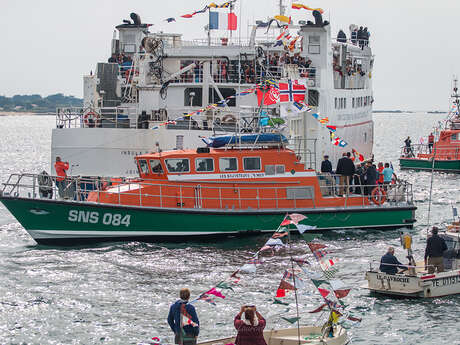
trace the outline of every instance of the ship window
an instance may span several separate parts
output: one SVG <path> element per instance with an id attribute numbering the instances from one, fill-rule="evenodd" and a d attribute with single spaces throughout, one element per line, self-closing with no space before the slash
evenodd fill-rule
<path id="1" fill-rule="evenodd" d="M 169 172 L 189 172 L 190 170 L 189 159 L 181 158 L 177 158 L 179 159 L 167 159 L 165 160 L 167 168 Z"/>
<path id="2" fill-rule="evenodd" d="M 275 175 L 276 171 L 275 165 L 265 165 L 265 174 L 268 175 Z"/>
<path id="3" fill-rule="evenodd" d="M 335 98 L 335 109 L 338 109 L 338 98 Z"/>
<path id="4" fill-rule="evenodd" d="M 135 53 L 136 51 L 136 45 L 134 44 L 125 44 L 124 47 L 124 52 L 127 53 Z"/>
<path id="5" fill-rule="evenodd" d="M 320 54 L 320 36 L 309 36 L 309 40 L 308 51 L 309 54 Z"/>
<path id="6" fill-rule="evenodd" d="M 148 164 L 146 160 L 139 160 L 139 168 L 141 173 L 144 174 L 148 174 L 149 172 Z"/>
<path id="7" fill-rule="evenodd" d="M 210 172 L 214 171 L 214 162 L 212 158 L 197 158 L 195 161 L 195 168 L 197 172 Z"/>
<path id="8" fill-rule="evenodd" d="M 163 169 L 160 160 L 154 159 L 155 160 L 150 160 L 150 163 L 151 171 L 154 173 L 162 174 L 163 173 Z"/>
<path id="9" fill-rule="evenodd" d="M 184 106 L 202 106 L 202 88 L 186 88 L 184 91 Z"/>
<path id="10" fill-rule="evenodd" d="M 276 174 L 284 174 L 285 172 L 285 166 L 283 165 L 276 165 Z"/>
<path id="11" fill-rule="evenodd" d="M 247 157 L 243 158 L 243 164 L 244 170 L 250 171 L 261 170 L 261 162 L 260 157 Z"/>
<path id="12" fill-rule="evenodd" d="M 456 133 L 452 134 L 451 139 L 451 140 L 456 141 L 458 140 L 458 135 L 459 134 Z"/>
<path id="13" fill-rule="evenodd" d="M 217 103 L 221 100 L 219 96 L 214 88 L 210 88 L 209 91 L 209 103 L 213 104 Z M 219 88 L 219 91 L 222 95 L 224 99 L 226 99 L 231 96 L 234 96 L 236 93 L 235 89 L 231 88 Z M 232 107 L 236 106 L 236 98 L 234 97 L 230 99 L 229 99 L 227 103 L 227 106 Z"/>
<path id="14" fill-rule="evenodd" d="M 311 106 L 318 106 L 319 104 L 319 92 L 316 90 L 309 89 L 308 92 L 308 104 Z"/>
<path id="15" fill-rule="evenodd" d="M 220 158 L 219 161 L 219 165 L 220 171 L 238 171 L 237 158 Z"/>

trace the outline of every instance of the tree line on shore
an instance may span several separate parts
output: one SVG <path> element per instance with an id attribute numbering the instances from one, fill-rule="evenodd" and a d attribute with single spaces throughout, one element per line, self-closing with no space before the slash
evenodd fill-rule
<path id="1" fill-rule="evenodd" d="M 83 100 L 72 96 L 65 96 L 62 92 L 44 97 L 38 94 L 28 95 L 15 95 L 11 97 L 0 96 L 0 111 L 11 112 L 21 112 L 44 113 L 54 113 L 58 107 L 72 107 L 70 106 L 81 107 L 83 104 Z"/>

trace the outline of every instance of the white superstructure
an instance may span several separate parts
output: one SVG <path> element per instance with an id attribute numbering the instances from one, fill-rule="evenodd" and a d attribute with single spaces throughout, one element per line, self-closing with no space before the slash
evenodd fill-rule
<path id="1" fill-rule="evenodd" d="M 284 29 L 253 28 L 250 39 L 224 37 L 192 41 L 184 41 L 181 34 L 153 33 L 148 32 L 149 25 L 141 23 L 139 16 L 132 14 L 133 22 L 126 21 L 117 27 L 112 42 L 112 52 L 115 56 L 124 55 L 125 63 L 98 63 L 95 74 L 84 77 L 84 108 L 58 109 L 57 128 L 53 130 L 51 162 L 58 156 L 72 165 L 71 174 L 91 176 L 137 176 L 137 171 L 133 158 L 140 153 L 178 148 L 195 148 L 202 144 L 201 138 L 215 134 L 238 131 L 249 132 L 258 130 L 260 110 L 255 93 L 230 99 L 225 107 L 210 109 L 189 117 L 182 116 L 252 87 L 268 78 L 279 80 L 297 80 L 307 86 L 305 101 L 312 108 L 311 112 L 293 113 L 288 116 L 286 134 L 308 167 L 319 169 L 323 155 L 328 154 L 334 165 L 344 152 L 355 150 L 368 158 L 372 155 L 373 139 L 372 102 L 372 78 L 373 56 L 367 41 L 361 44 L 356 39 L 339 42 L 331 37 L 331 26 L 323 21 L 319 13 L 315 13 L 314 22 L 303 22 L 298 25 L 289 25 L 288 31 L 291 36 L 300 36 L 292 51 L 284 45 L 276 45 L 276 38 Z M 330 132 L 313 117 L 312 112 L 328 118 L 331 125 L 337 126 L 336 135 L 346 140 L 349 146 L 342 148 L 332 145 Z M 280 105 L 262 107 L 272 117 L 280 116 Z"/>

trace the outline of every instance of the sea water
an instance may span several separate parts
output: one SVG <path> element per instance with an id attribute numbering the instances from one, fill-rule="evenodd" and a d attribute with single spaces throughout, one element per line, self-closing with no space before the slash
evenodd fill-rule
<path id="1" fill-rule="evenodd" d="M 0 204 L 0 344 L 136 344 L 148 342 L 152 337 L 159 337 L 163 343 L 173 342 L 172 333 L 166 321 L 169 305 L 177 299 L 180 287 L 190 287 L 193 296 L 206 291 L 246 262 L 265 242 L 269 235 L 240 239 L 232 238 L 212 243 L 174 245 L 163 243 L 150 244 L 137 242 L 109 243 L 69 248 L 38 246 L 5 208 Z M 399 171 L 397 162 L 403 139 L 410 135 L 415 144 L 446 116 L 439 114 L 412 113 L 408 114 L 375 114 L 375 157 L 377 162 L 392 162 L 398 176 L 413 183 L 417 222 L 413 230 L 332 231 L 321 238 L 338 261 L 338 278 L 354 288 L 344 300 L 353 316 L 363 318 L 361 323 L 346 322 L 353 344 L 460 344 L 458 333 L 458 316 L 460 312 L 460 296 L 454 296 L 427 300 L 397 299 L 373 296 L 359 286 L 365 284 L 364 274 L 371 263 L 375 264 L 391 245 L 396 247 L 396 256 L 405 263 L 405 253 L 399 245 L 399 231 L 408 231 L 414 236 L 415 259 L 422 259 L 425 245 L 431 173 L 425 172 Z M 276 290 L 289 261 L 285 252 L 266 258 L 255 275 L 244 275 L 239 287 L 226 293 L 226 299 L 217 299 L 216 307 L 201 300 L 195 304 L 201 323 L 200 340 L 234 335 L 233 319 L 243 303 L 255 304 L 267 321 L 267 329 L 290 326 L 279 318 L 296 316 L 293 294 L 284 299 L 291 304 L 288 312 L 286 307 L 272 304 Z M 11 173 L 50 171 L 50 142 L 55 120 L 53 116 L 0 116 L 0 179 L 3 183 Z M 434 173 L 431 224 L 440 226 L 452 220 L 452 205 L 460 207 L 460 175 Z M 299 305 L 302 324 L 322 324 L 325 315 L 307 313 L 323 303 L 313 284 L 309 283 L 299 293 Z M 294 238 L 293 251 L 297 256 L 307 253 L 305 242 L 299 238 Z"/>

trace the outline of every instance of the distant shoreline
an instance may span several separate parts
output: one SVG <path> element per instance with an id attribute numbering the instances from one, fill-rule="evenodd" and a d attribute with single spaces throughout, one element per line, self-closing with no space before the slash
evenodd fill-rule
<path id="1" fill-rule="evenodd" d="M 25 116 L 29 115 L 40 116 L 49 116 L 54 115 L 56 114 L 50 113 L 40 113 L 26 112 L 22 112 L 0 111 L 0 116 Z"/>

